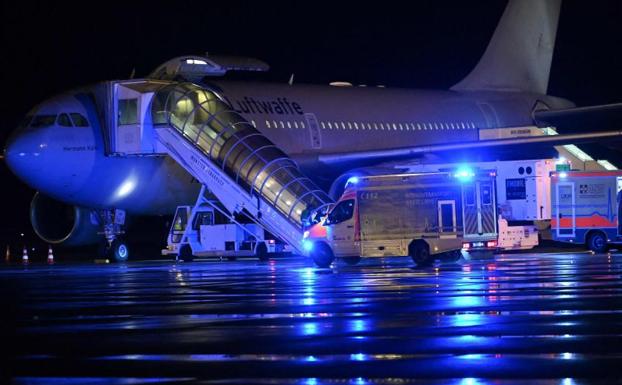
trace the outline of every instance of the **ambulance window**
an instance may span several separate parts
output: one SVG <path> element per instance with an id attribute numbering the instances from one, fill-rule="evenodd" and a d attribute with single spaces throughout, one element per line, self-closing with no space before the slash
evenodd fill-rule
<path id="1" fill-rule="evenodd" d="M 475 205 L 475 190 L 473 186 L 472 186 L 465 187 L 464 193 L 465 195 L 465 201 L 467 206 L 471 206 Z"/>
<path id="2" fill-rule="evenodd" d="M 132 99 L 118 99 L 118 125 L 129 125 L 138 123 L 138 98 Z"/>
<path id="3" fill-rule="evenodd" d="M 65 113 L 61 113 L 58 117 L 57 121 L 60 126 L 68 127 L 72 127 L 72 124 L 70 120 L 68 115 Z"/>
<path id="4" fill-rule="evenodd" d="M 89 125 L 88 121 L 82 114 L 78 113 L 70 113 L 71 118 L 75 127 L 88 127 Z"/>
<path id="5" fill-rule="evenodd" d="M 486 205 L 490 205 L 492 202 L 492 197 L 491 186 L 487 184 L 485 184 L 481 186 L 481 196 L 482 204 Z"/>
<path id="6" fill-rule="evenodd" d="M 51 126 L 55 123 L 56 119 L 56 115 L 39 115 L 35 116 L 30 124 L 30 127 L 35 128 L 39 128 Z"/>
<path id="7" fill-rule="evenodd" d="M 526 186 L 524 178 L 519 178 L 515 179 L 506 179 L 506 200 L 521 200 L 526 199 Z"/>
<path id="8" fill-rule="evenodd" d="M 336 224 L 347 220 L 351 218 L 353 214 L 354 208 L 354 199 L 350 199 L 341 202 L 334 208 L 328 216 L 328 224 Z"/>

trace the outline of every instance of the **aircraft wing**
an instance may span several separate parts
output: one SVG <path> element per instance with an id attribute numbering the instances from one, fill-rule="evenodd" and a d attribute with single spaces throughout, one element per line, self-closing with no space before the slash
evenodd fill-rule
<path id="1" fill-rule="evenodd" d="M 571 108 L 570 109 L 550 110 L 542 110 L 534 112 L 534 120 L 539 127 L 553 126 L 561 133 L 570 133 L 585 130 L 586 127 L 593 131 L 597 131 L 622 129 L 622 103 L 615 103 L 612 104 Z"/>
<path id="2" fill-rule="evenodd" d="M 342 165 L 355 162 L 367 163 L 382 162 L 416 157 L 420 157 L 426 154 L 468 152 L 479 152 L 496 149 L 507 150 L 514 150 L 524 153 L 526 149 L 531 151 L 538 147 L 549 147 L 567 144 L 576 144 L 588 142 L 622 141 L 622 126 L 615 130 L 577 133 L 560 135 L 551 129 L 544 129 L 543 135 L 513 138 L 495 139 L 432 145 L 416 146 L 400 148 L 344 153 L 321 154 L 317 156 L 319 161 L 328 165 Z"/>

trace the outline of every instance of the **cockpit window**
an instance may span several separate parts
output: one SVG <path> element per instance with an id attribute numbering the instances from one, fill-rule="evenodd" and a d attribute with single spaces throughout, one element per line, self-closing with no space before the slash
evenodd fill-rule
<path id="1" fill-rule="evenodd" d="M 78 113 L 70 113 L 70 115 L 74 125 L 77 127 L 88 127 L 89 125 L 88 121 L 82 114 Z"/>
<path id="2" fill-rule="evenodd" d="M 69 117 L 66 113 L 62 113 L 58 116 L 58 120 L 57 121 L 60 126 L 69 127 L 73 126 L 70 120 Z"/>
<path id="3" fill-rule="evenodd" d="M 56 115 L 36 115 L 30 124 L 30 127 L 37 128 L 52 126 L 55 123 L 56 119 Z"/>
<path id="4" fill-rule="evenodd" d="M 28 127 L 31 122 L 33 118 L 33 116 L 31 115 L 27 115 L 19 124 L 17 128 L 18 129 L 22 129 Z"/>

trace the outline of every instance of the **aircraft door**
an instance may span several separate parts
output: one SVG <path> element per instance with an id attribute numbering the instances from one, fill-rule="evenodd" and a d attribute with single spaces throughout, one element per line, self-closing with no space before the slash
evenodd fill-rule
<path id="1" fill-rule="evenodd" d="M 576 220 L 575 215 L 575 184 L 571 182 L 565 183 L 557 183 L 555 192 L 556 196 L 555 216 L 557 220 L 557 226 L 556 233 L 557 237 L 563 237 L 570 238 L 575 237 Z"/>
<path id="2" fill-rule="evenodd" d="M 148 110 L 153 93 L 146 89 L 141 89 L 147 87 L 139 83 L 135 84 L 134 83 L 115 83 L 112 91 L 113 95 L 112 105 L 113 109 L 112 114 L 112 123 L 111 142 L 113 146 L 113 153 L 124 154 L 133 154 L 150 153 L 154 152 L 153 138 L 148 134 L 149 130 L 152 126 Z"/>
<path id="3" fill-rule="evenodd" d="M 322 147 L 321 140 L 321 136 L 319 126 L 317 119 L 315 115 L 311 113 L 306 113 L 304 114 L 310 134 L 311 146 L 312 149 L 319 149 Z"/>

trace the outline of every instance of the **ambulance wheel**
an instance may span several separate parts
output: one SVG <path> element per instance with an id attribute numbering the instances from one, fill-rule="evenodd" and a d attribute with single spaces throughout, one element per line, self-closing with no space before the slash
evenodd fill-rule
<path id="1" fill-rule="evenodd" d="M 265 243 L 261 242 L 257 244 L 255 251 L 255 253 L 257 257 L 260 261 L 264 262 L 269 260 L 269 254 L 266 246 Z"/>
<path id="2" fill-rule="evenodd" d="M 588 248 L 592 251 L 596 253 L 603 253 L 608 250 L 607 241 L 605 234 L 600 231 L 596 231 L 589 236 L 587 243 Z"/>
<path id="3" fill-rule="evenodd" d="M 452 262 L 454 262 L 459 260 L 463 257 L 462 256 L 461 250 L 455 250 L 450 252 L 450 258 Z"/>
<path id="4" fill-rule="evenodd" d="M 111 244 L 108 250 L 108 255 L 110 259 L 116 262 L 124 262 L 128 260 L 129 254 L 129 249 L 125 243 L 121 240 L 115 239 Z"/>
<path id="5" fill-rule="evenodd" d="M 190 245 L 189 244 L 185 244 L 181 246 L 179 253 L 179 257 L 182 261 L 187 262 L 192 262 L 194 259 L 194 255 L 192 254 L 192 250 Z"/>
<path id="6" fill-rule="evenodd" d="M 329 246 L 323 242 L 319 242 L 315 244 L 313 249 L 311 253 L 311 256 L 315 264 L 319 267 L 324 268 L 328 268 L 333 262 L 335 258 L 333 253 Z"/>
<path id="7" fill-rule="evenodd" d="M 425 242 L 421 241 L 411 242 L 411 244 L 409 247 L 409 255 L 416 264 L 420 266 L 430 262 L 431 258 L 429 247 Z"/>
<path id="8" fill-rule="evenodd" d="M 359 256 L 353 256 L 349 257 L 344 257 L 343 259 L 346 264 L 349 265 L 353 266 L 358 264 L 361 260 L 361 257 Z"/>

